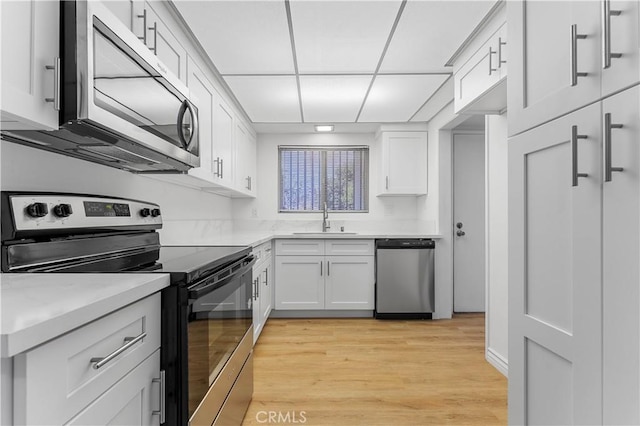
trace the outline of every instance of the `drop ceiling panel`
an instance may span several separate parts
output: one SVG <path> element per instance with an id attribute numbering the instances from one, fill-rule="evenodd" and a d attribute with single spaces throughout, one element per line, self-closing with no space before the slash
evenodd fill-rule
<path id="1" fill-rule="evenodd" d="M 291 12 L 299 73 L 374 73 L 399 9 L 401 3 L 396 1 L 291 1 Z"/>
<path id="2" fill-rule="evenodd" d="M 284 122 L 297 123 L 301 121 L 297 84 L 294 76 L 228 76 L 224 79 L 242 106 L 249 117 L 254 122 Z"/>
<path id="3" fill-rule="evenodd" d="M 373 84 L 358 122 L 404 122 L 409 120 L 423 105 L 449 76 L 444 74 L 437 75 L 379 75 Z"/>
<path id="4" fill-rule="evenodd" d="M 294 73 L 292 51 L 284 2 L 280 1 L 175 1 L 174 3 L 214 63 L 221 74 L 261 74 Z"/>
<path id="5" fill-rule="evenodd" d="M 354 122 L 361 106 L 371 81 L 372 75 L 367 76 L 300 76 L 300 84 L 302 104 L 305 122 Z"/>
<path id="6" fill-rule="evenodd" d="M 483 0 L 463 1 L 431 1 L 409 0 L 401 17 L 380 69 L 380 73 L 419 72 L 451 72 L 451 68 L 443 66 L 451 56 L 465 40 L 494 4 L 495 0 L 487 1 Z"/>

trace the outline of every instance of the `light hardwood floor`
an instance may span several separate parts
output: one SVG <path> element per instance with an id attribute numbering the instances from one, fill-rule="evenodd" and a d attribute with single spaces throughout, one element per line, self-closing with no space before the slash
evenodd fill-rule
<path id="1" fill-rule="evenodd" d="M 254 395 L 242 425 L 289 424 L 326 425 L 412 425 L 471 424 L 490 425 L 507 423 L 507 379 L 484 360 L 484 316 L 480 314 L 455 315 L 453 320 L 423 321 L 396 321 L 368 319 L 269 319 L 254 350 Z"/>

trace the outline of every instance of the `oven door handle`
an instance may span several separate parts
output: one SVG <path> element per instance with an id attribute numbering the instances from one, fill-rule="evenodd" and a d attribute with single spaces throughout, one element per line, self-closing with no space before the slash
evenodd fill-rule
<path id="1" fill-rule="evenodd" d="M 227 284 L 232 281 L 237 277 L 242 275 L 252 268 L 252 267 L 256 262 L 256 256 L 250 255 L 243 259 L 235 265 L 232 265 L 231 268 L 238 267 L 234 270 L 230 274 L 219 280 L 215 280 L 194 286 L 188 290 L 188 300 L 196 300 Z"/>

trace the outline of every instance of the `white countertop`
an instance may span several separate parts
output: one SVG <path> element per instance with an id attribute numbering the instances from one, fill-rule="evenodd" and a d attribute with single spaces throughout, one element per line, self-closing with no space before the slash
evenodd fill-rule
<path id="1" fill-rule="evenodd" d="M 169 274 L 50 274 L 39 273 L 37 274 L 0 274 L 0 356 L 10 357 L 25 351 L 154 293 L 169 285 Z"/>
<path id="2" fill-rule="evenodd" d="M 443 237 L 439 234 L 402 234 L 368 233 L 329 232 L 325 233 L 319 232 L 307 232 L 301 231 L 300 233 L 275 231 L 277 232 L 262 232 L 236 233 L 225 236 L 216 236 L 214 245 L 249 246 L 255 247 L 263 243 L 273 239 L 371 239 L 402 238 L 423 238 L 438 239 Z"/>

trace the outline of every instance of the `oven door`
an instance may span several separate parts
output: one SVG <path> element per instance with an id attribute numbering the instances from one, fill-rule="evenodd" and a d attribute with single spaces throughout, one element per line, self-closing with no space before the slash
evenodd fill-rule
<path id="1" fill-rule="evenodd" d="M 190 424 L 203 424 L 203 418 L 210 423 L 216 417 L 252 348 L 252 325 L 253 321 L 252 296 L 252 266 L 255 262 L 255 258 L 250 256 L 236 262 L 214 275 L 188 288 L 189 299 L 187 333 L 188 357 L 188 408 Z"/>
<path id="2" fill-rule="evenodd" d="M 64 86 L 61 119 L 61 126 L 73 132 L 83 132 L 91 134 L 90 128 L 103 129 L 123 136 L 136 143 L 192 166 L 199 166 L 198 125 L 197 108 L 189 101 L 189 91 L 179 79 L 170 72 L 145 45 L 100 2 L 86 1 L 62 2 L 63 30 L 63 68 Z M 112 155 L 109 150 L 98 144 L 80 147 L 92 154 Z"/>

